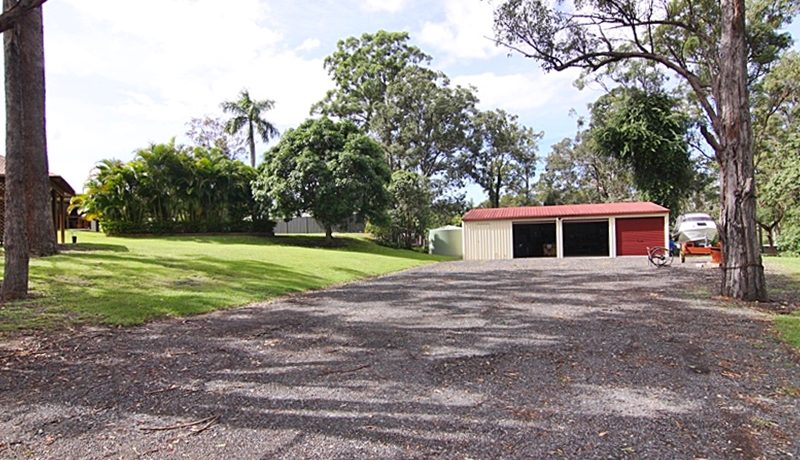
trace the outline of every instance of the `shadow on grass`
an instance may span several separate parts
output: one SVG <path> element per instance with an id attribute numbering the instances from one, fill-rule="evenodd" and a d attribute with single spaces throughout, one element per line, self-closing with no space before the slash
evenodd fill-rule
<path id="1" fill-rule="evenodd" d="M 203 313 L 271 298 L 280 295 L 328 286 L 331 281 L 312 274 L 289 269 L 281 265 L 253 260 L 228 260 L 211 257 L 194 257 L 190 259 L 158 258 L 118 253 L 64 253 L 60 257 L 76 259 L 76 266 L 89 266 L 85 273 L 64 274 L 63 265 L 41 266 L 31 273 L 31 281 L 43 294 L 22 302 L 15 303 L 11 308 L 0 310 L 1 330 L 25 329 L 57 324 L 60 317 L 66 324 L 86 322 L 115 325 L 134 325 L 158 318 Z"/>
<path id="2" fill-rule="evenodd" d="M 115 244 L 97 243 L 78 243 L 76 244 L 65 244 L 59 245 L 59 251 L 66 253 L 73 252 L 103 251 L 112 252 L 130 252 L 127 246 Z"/>

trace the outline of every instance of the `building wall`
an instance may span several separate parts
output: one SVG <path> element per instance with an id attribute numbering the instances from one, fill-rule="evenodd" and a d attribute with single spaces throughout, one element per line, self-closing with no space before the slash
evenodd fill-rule
<path id="1" fill-rule="evenodd" d="M 513 259 L 513 223 L 553 221 L 553 219 L 522 219 L 520 220 L 477 221 L 469 221 L 463 222 L 464 260 L 486 260 Z M 563 222 L 590 221 L 608 220 L 609 226 L 609 257 L 616 257 L 618 244 L 616 232 L 616 226 L 620 219 L 631 218 L 660 217 L 664 220 L 664 246 L 669 248 L 669 214 L 645 214 L 643 215 L 603 216 L 594 216 L 563 218 L 556 219 L 557 257 L 563 259 Z"/>
<path id="2" fill-rule="evenodd" d="M 464 260 L 486 260 L 509 259 L 513 258 L 512 221 L 507 220 L 503 221 L 483 221 L 463 222 L 464 252 Z"/>

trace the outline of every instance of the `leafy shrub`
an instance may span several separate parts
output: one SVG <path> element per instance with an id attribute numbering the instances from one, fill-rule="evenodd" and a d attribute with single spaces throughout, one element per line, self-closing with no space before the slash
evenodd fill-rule
<path id="1" fill-rule="evenodd" d="M 266 220 L 229 222 L 207 221 L 180 221 L 164 222 L 156 221 L 137 223 L 122 221 L 112 221 L 104 220 L 101 225 L 102 229 L 108 235 L 156 234 L 183 234 L 206 233 L 256 233 L 272 235 L 274 230 L 275 222 Z"/>

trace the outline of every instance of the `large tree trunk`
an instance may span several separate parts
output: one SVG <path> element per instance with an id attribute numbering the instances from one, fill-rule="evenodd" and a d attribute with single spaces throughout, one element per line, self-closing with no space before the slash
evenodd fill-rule
<path id="1" fill-rule="evenodd" d="M 4 250 L 4 275 L 2 287 L 2 300 L 11 300 L 26 297 L 28 285 L 29 250 L 28 246 L 26 210 L 27 204 L 25 186 L 26 167 L 25 146 L 28 139 L 25 139 L 23 110 L 25 106 L 24 91 L 25 81 L 22 77 L 21 52 L 19 38 L 21 27 L 17 26 L 5 32 L 4 41 L 6 120 L 5 211 Z M 4 10 L 9 9 L 13 2 L 9 0 L 4 0 Z"/>
<path id="2" fill-rule="evenodd" d="M 745 300 L 767 300 L 767 293 L 757 232 L 752 131 L 747 86 L 745 27 L 745 0 L 722 0 L 721 9 L 723 13 L 720 49 L 721 66 L 719 83 L 720 93 L 721 151 L 719 155 L 721 170 L 721 237 L 723 244 L 723 266 L 722 295 Z"/>
<path id="3" fill-rule="evenodd" d="M 325 225 L 325 241 L 327 245 L 331 245 L 333 242 L 333 238 L 332 233 L 333 233 L 331 225 Z"/>
<path id="4" fill-rule="evenodd" d="M 44 48 L 43 35 L 42 8 L 36 8 L 23 17 L 13 31 L 6 32 L 7 36 L 14 36 L 11 40 L 14 51 L 19 57 L 17 74 L 25 84 L 22 86 L 24 106 L 22 115 L 26 168 L 25 187 L 28 240 L 30 254 L 34 256 L 48 256 L 57 253 L 57 243 L 51 204 L 48 157 L 46 141 Z"/>

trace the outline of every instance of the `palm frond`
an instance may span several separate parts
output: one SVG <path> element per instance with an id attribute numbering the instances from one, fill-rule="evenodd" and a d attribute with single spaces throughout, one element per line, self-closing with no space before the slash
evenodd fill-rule
<path id="1" fill-rule="evenodd" d="M 232 118 L 228 121 L 225 126 L 225 131 L 230 134 L 235 134 L 241 130 L 248 122 L 248 117 L 243 115 Z"/>

